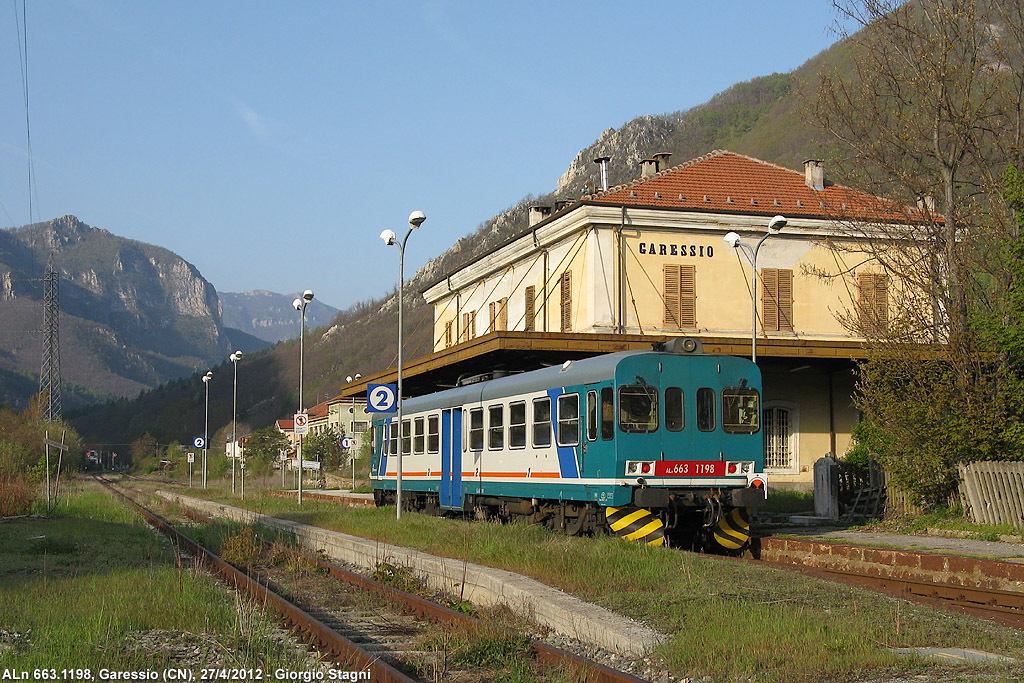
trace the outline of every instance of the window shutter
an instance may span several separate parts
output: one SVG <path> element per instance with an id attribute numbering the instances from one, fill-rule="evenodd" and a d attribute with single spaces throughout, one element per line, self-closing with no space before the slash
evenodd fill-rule
<path id="1" fill-rule="evenodd" d="M 878 334 L 886 329 L 888 318 L 888 279 L 885 274 L 867 273 L 858 273 L 859 299 L 858 313 L 862 330 L 869 334 Z"/>
<path id="2" fill-rule="evenodd" d="M 680 328 L 680 265 L 664 265 L 664 307 L 663 326 L 667 328 Z"/>
<path id="3" fill-rule="evenodd" d="M 761 271 L 762 285 L 762 325 L 764 331 L 779 331 L 779 311 L 778 298 L 779 270 L 772 268 L 766 268 Z"/>
<path id="4" fill-rule="evenodd" d="M 525 290 L 525 331 L 535 331 L 535 286 L 528 286 Z"/>
<path id="5" fill-rule="evenodd" d="M 489 302 L 489 309 L 490 331 L 497 331 L 497 302 Z"/>
<path id="6" fill-rule="evenodd" d="M 508 308 L 507 304 L 508 300 L 507 297 L 502 297 L 498 303 L 499 305 L 498 322 L 500 330 L 508 330 Z"/>
<path id="7" fill-rule="evenodd" d="M 469 338 L 471 339 L 476 337 L 476 311 L 472 311 L 469 315 L 470 315 L 468 328 Z"/>
<path id="8" fill-rule="evenodd" d="M 452 346 L 453 336 L 453 321 L 448 320 L 445 324 L 444 341 L 445 348 L 448 348 Z"/>
<path id="9" fill-rule="evenodd" d="M 680 265 L 680 305 L 679 316 L 680 326 L 684 328 L 693 328 L 697 326 L 696 319 L 696 288 L 695 284 L 696 272 L 696 267 L 693 265 Z"/>
<path id="10" fill-rule="evenodd" d="M 571 271 L 567 270 L 562 277 L 562 296 L 564 303 L 562 307 L 562 327 L 564 331 L 572 331 L 572 310 L 573 306 L 572 295 L 572 278 Z"/>
<path id="11" fill-rule="evenodd" d="M 793 271 L 788 269 L 778 271 L 778 306 L 779 330 L 792 332 L 794 330 L 793 319 Z"/>

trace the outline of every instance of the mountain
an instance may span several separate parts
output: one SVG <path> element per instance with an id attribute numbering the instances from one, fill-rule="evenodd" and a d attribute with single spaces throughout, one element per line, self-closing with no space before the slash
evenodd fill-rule
<path id="1" fill-rule="evenodd" d="M 274 343 L 297 337 L 299 333 L 299 317 L 291 302 L 302 294 L 280 294 L 263 290 L 251 290 L 243 293 L 219 292 L 223 312 L 222 317 L 225 325 L 247 333 L 269 343 Z M 340 311 L 315 299 L 306 308 L 306 324 L 310 329 L 327 325 Z"/>
<path id="2" fill-rule="evenodd" d="M 612 185 L 639 177 L 639 161 L 661 151 L 674 154 L 673 163 L 681 163 L 720 147 L 798 169 L 806 157 L 828 158 L 805 108 L 802 94 L 826 67 L 844 71 L 850 62 L 849 46 L 842 41 L 790 73 L 770 75 L 735 85 L 694 109 L 656 116 L 642 116 L 614 129 L 606 129 L 592 145 L 577 154 L 549 193 L 528 197 L 486 221 L 427 264 L 407 282 L 404 316 L 405 358 L 415 358 L 432 352 L 432 311 L 425 303 L 419 291 L 462 263 L 488 251 L 528 228 L 529 207 L 579 199 L 587 186 L 598 187 L 600 169 L 591 161 L 598 156 L 611 156 L 610 179 Z M 393 366 L 397 355 L 397 298 L 394 292 L 375 300 L 364 302 L 341 312 L 327 329 L 307 330 L 304 359 L 305 406 L 337 394 L 347 375 L 366 374 Z M 127 442 L 148 430 L 162 442 L 182 439 L 201 432 L 205 397 L 198 373 L 144 394 L 134 401 L 95 407 L 75 418 L 75 427 L 89 439 Z M 242 362 L 238 374 L 238 419 L 258 428 L 295 411 L 300 402 L 297 393 L 299 356 L 298 340 L 289 340 Z M 217 376 L 209 387 L 210 434 L 231 423 L 231 382 L 217 380 L 233 370 L 228 363 L 212 370 Z"/>
<path id="3" fill-rule="evenodd" d="M 63 406 L 66 410 L 111 397 L 128 397 L 224 359 L 236 348 L 253 351 L 268 344 L 225 327 L 217 292 L 195 267 L 165 248 L 123 238 L 86 224 L 73 216 L 63 217 L 14 229 L 0 230 L 0 401 L 20 406 L 37 390 L 41 362 L 42 278 L 50 257 L 59 276 L 59 324 Z"/>

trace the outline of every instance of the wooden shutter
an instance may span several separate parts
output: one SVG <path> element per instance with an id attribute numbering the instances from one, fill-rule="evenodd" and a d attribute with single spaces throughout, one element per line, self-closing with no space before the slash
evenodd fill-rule
<path id="1" fill-rule="evenodd" d="M 508 300 L 507 297 L 502 297 L 499 301 L 498 325 L 500 330 L 508 330 L 508 308 L 507 304 Z"/>
<path id="2" fill-rule="evenodd" d="M 561 312 L 561 332 L 568 332 L 572 330 L 572 303 L 571 280 L 571 271 L 567 270 L 562 275 L 560 280 Z"/>
<path id="3" fill-rule="evenodd" d="M 491 302 L 489 305 L 489 309 L 490 331 L 497 331 L 497 312 L 498 306 L 497 302 Z"/>
<path id="4" fill-rule="evenodd" d="M 778 272 L 778 306 L 779 330 L 792 332 L 794 330 L 793 321 L 793 271 L 789 269 L 780 269 Z"/>
<path id="5" fill-rule="evenodd" d="M 475 338 L 476 336 L 476 311 L 472 311 L 469 315 L 469 323 L 467 327 L 467 331 L 470 339 Z"/>
<path id="6" fill-rule="evenodd" d="M 680 265 L 665 265 L 663 269 L 664 283 L 664 307 L 663 326 L 667 328 L 680 328 Z"/>
<path id="7" fill-rule="evenodd" d="M 869 273 L 858 273 L 859 299 L 858 311 L 861 328 L 867 334 L 881 334 L 887 327 L 888 317 L 888 279 L 885 274 Z"/>
<path id="8" fill-rule="evenodd" d="M 448 348 L 452 346 L 453 336 L 453 321 L 448 320 L 445 324 L 444 343 L 445 348 Z"/>
<path id="9" fill-rule="evenodd" d="M 696 275 L 696 267 L 693 265 L 680 265 L 680 293 L 679 316 L 680 326 L 684 328 L 693 328 L 697 326 L 696 319 L 696 287 L 695 283 Z"/>
<path id="10" fill-rule="evenodd" d="M 525 290 L 525 331 L 535 331 L 535 286 L 528 286 Z"/>
<path id="11" fill-rule="evenodd" d="M 761 271 L 762 284 L 762 323 L 764 331 L 793 331 L 793 299 L 792 270 L 766 268 Z"/>

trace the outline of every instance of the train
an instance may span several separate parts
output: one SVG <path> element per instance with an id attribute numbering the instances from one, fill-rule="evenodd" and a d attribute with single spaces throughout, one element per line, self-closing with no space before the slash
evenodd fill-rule
<path id="1" fill-rule="evenodd" d="M 680 337 L 645 350 L 614 352 L 520 373 L 495 372 L 461 380 L 457 386 L 404 400 L 400 443 L 397 417 L 379 413 L 372 423 L 371 483 L 377 506 L 396 505 L 399 445 L 402 453 L 401 502 L 403 509 L 438 515 L 468 515 L 474 518 L 538 523 L 573 536 L 606 532 L 640 543 L 741 553 L 750 543 L 750 511 L 765 502 L 767 490 L 761 429 L 761 374 L 756 364 L 744 358 L 705 353 L 699 339 Z"/>

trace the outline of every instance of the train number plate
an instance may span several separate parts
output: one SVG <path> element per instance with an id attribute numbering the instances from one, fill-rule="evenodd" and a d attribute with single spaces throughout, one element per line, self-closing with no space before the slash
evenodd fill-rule
<path id="1" fill-rule="evenodd" d="M 713 477 L 724 476 L 726 464 L 724 461 L 656 461 L 655 466 L 655 476 L 669 476 L 696 477 L 706 476 Z"/>

